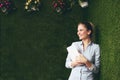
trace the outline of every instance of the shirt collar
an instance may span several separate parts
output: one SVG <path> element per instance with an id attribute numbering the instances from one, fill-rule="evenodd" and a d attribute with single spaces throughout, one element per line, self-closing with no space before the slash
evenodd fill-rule
<path id="1" fill-rule="evenodd" d="M 90 41 L 88 45 L 91 45 L 92 43 L 92 41 Z M 83 42 L 81 40 L 80 45 L 83 45 Z"/>

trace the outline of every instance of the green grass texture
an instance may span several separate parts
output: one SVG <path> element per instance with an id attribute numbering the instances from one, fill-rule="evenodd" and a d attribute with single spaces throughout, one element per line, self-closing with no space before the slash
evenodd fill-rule
<path id="1" fill-rule="evenodd" d="M 76 33 L 77 33 L 77 26 L 78 22 L 85 20 L 93 22 L 95 26 L 95 33 L 94 38 L 95 42 L 99 44 L 101 48 L 101 58 L 100 73 L 97 75 L 95 80 L 119 80 L 120 70 L 120 56 L 120 39 L 120 5 L 119 6 L 120 2 L 119 0 L 89 0 L 89 7 L 83 9 L 77 4 L 72 7 L 71 11 L 68 11 L 62 15 L 58 15 L 53 11 L 52 4 L 52 0 L 42 0 L 42 6 L 39 12 L 31 14 L 27 13 L 25 13 L 24 8 L 25 0 L 15 0 L 15 2 L 17 9 L 14 13 L 7 15 L 0 13 L 0 52 L 1 50 L 0 57 L 0 80 L 67 80 L 69 76 L 70 72 L 70 70 L 65 68 L 65 61 L 67 54 L 66 47 L 70 45 L 71 45 L 72 42 L 77 41 L 79 40 Z"/>

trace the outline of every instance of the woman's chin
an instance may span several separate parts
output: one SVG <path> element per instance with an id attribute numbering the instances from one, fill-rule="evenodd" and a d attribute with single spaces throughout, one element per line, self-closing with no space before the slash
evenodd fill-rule
<path id="1" fill-rule="evenodd" d="M 81 40 L 83 39 L 79 37 L 79 40 Z"/>

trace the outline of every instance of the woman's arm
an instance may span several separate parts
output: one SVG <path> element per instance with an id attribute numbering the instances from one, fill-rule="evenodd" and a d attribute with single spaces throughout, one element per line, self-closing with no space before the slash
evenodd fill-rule
<path id="1" fill-rule="evenodd" d="M 66 59 L 65 66 L 67 68 L 73 68 L 73 66 L 71 66 L 72 61 L 70 57 L 70 56 L 69 52 Z"/>
<path id="2" fill-rule="evenodd" d="M 85 64 L 88 68 L 89 70 L 95 72 L 93 73 L 97 73 L 99 71 L 100 61 L 100 47 L 98 45 L 95 50 L 95 61 L 94 62 L 96 63 L 91 63 L 90 61 L 86 59 L 87 58 L 83 56 L 85 55 L 81 54 L 79 55 L 78 60 L 79 62 Z"/>
<path id="3" fill-rule="evenodd" d="M 76 56 L 76 58 L 73 62 L 71 58 L 70 59 L 70 54 L 68 53 L 66 60 L 65 66 L 67 67 L 65 68 L 72 68 L 76 66 L 83 65 L 83 62 L 82 64 L 79 60 L 78 61 Z"/>
<path id="4" fill-rule="evenodd" d="M 95 50 L 95 60 L 93 65 L 92 65 L 93 67 L 94 68 L 90 70 L 93 71 L 95 73 L 99 72 L 100 62 L 100 48 L 98 44 Z"/>

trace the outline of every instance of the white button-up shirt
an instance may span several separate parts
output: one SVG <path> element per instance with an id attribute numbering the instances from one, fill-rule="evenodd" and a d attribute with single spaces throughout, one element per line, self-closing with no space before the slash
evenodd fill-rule
<path id="1" fill-rule="evenodd" d="M 68 55 L 67 56 L 65 65 L 67 68 L 71 68 L 72 70 L 68 80 L 93 80 L 94 78 L 93 77 L 93 73 L 97 73 L 99 71 L 100 59 L 100 49 L 99 45 L 92 42 L 91 41 L 85 50 L 83 50 L 83 45 L 82 41 L 77 41 L 79 42 L 73 42 L 71 46 L 69 47 L 75 47 L 77 51 L 85 56 L 92 64 L 93 65 L 89 68 L 84 65 L 82 65 L 74 67 L 71 66 L 71 62 L 74 60 L 72 59 L 74 54 L 74 56 L 78 56 L 78 54 L 72 53 L 70 53 L 68 50 Z M 72 54 L 72 57 L 71 55 Z"/>

